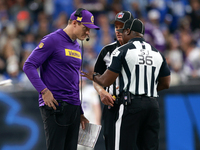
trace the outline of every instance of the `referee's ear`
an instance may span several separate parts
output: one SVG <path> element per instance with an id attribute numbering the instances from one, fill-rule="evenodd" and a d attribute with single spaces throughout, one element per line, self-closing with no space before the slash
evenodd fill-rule
<path id="1" fill-rule="evenodd" d="M 131 34 L 131 30 L 128 28 L 126 32 L 126 35 L 130 35 Z"/>

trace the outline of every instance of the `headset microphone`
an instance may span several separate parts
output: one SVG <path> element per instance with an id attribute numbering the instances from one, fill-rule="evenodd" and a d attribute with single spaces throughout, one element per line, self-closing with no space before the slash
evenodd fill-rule
<path id="1" fill-rule="evenodd" d="M 90 39 L 89 35 L 87 35 L 88 37 L 87 36 L 86 41 L 89 41 Z"/>

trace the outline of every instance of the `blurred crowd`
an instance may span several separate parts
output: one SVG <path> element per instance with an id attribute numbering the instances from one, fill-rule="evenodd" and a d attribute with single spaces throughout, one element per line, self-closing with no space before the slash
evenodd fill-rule
<path id="1" fill-rule="evenodd" d="M 172 80 L 171 85 L 178 85 L 193 81 L 200 78 L 200 0 L 94 0 L 23 0 L 0 0 L 0 80 L 12 79 L 14 83 L 19 84 L 23 87 L 32 88 L 22 70 L 23 65 L 26 59 L 38 44 L 42 37 L 60 28 L 64 28 L 67 24 L 70 14 L 78 8 L 84 8 L 90 11 L 94 14 L 95 22 L 101 28 L 99 31 L 91 30 L 90 37 L 90 41 L 85 41 L 79 43 L 84 46 L 83 69 L 87 71 L 93 71 L 93 66 L 100 51 L 105 45 L 115 41 L 114 25 L 110 24 L 111 21 L 119 11 L 126 10 L 130 11 L 134 16 L 142 20 L 145 25 L 145 33 L 144 37 L 146 41 L 151 43 L 156 48 L 165 56 L 172 73 Z"/>

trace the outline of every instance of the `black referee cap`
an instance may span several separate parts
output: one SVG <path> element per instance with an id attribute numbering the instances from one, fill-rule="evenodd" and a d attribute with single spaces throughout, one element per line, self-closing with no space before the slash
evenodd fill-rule
<path id="1" fill-rule="evenodd" d="M 133 31 L 143 34 L 144 34 L 145 27 L 144 26 L 144 25 L 141 20 L 140 20 L 136 18 L 137 19 L 130 19 L 125 22 L 123 28 L 121 29 L 116 30 L 122 33 L 124 29 L 128 29 L 128 28 Z"/>
<path id="2" fill-rule="evenodd" d="M 132 18 L 133 20 L 133 18 L 132 14 L 128 11 L 122 11 L 120 12 L 116 15 L 114 20 L 110 22 L 112 23 L 110 24 L 114 24 L 116 22 L 114 21 L 118 21 L 124 23 L 127 21 L 127 20 Z"/>

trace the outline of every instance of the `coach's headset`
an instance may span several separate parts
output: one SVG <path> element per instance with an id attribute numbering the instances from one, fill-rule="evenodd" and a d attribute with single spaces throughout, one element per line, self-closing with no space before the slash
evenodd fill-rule
<path id="1" fill-rule="evenodd" d="M 82 12 L 81 14 L 82 10 L 86 10 L 82 8 L 78 8 L 75 13 L 74 15 L 77 17 L 82 17 Z M 87 35 L 88 37 L 87 36 L 86 41 L 89 41 L 90 39 L 89 35 Z"/>
<path id="2" fill-rule="evenodd" d="M 82 17 L 82 15 L 81 11 L 86 9 L 81 8 L 78 8 L 75 13 L 75 16 L 80 17 Z"/>

